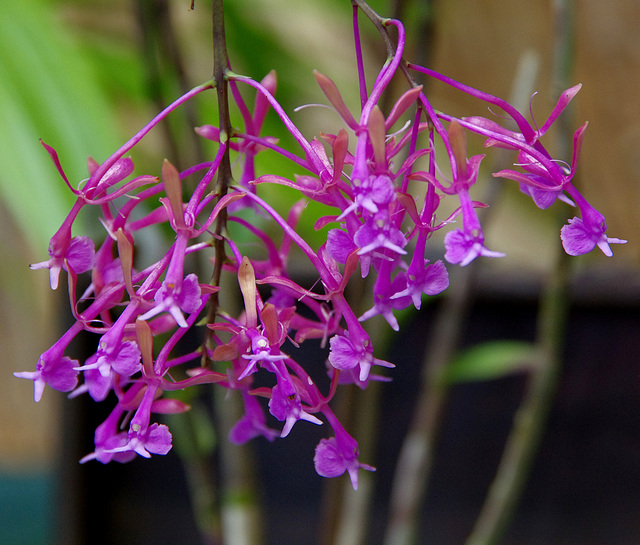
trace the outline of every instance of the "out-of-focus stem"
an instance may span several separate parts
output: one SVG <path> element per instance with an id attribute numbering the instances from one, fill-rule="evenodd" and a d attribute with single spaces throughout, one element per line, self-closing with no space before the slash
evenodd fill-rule
<path id="1" fill-rule="evenodd" d="M 184 469 L 190 496 L 194 518 L 200 534 L 203 545 L 221 545 L 223 541 L 219 508 L 218 493 L 211 458 L 208 451 L 203 451 L 199 443 L 197 427 L 199 423 L 194 410 L 180 416 L 180 425 L 183 431 L 183 445 L 179 445 L 179 453 Z"/>
<path id="2" fill-rule="evenodd" d="M 561 370 L 563 344 L 569 305 L 567 286 L 570 268 L 569 257 L 558 249 L 558 257 L 549 277 L 541 298 L 538 319 L 537 339 L 538 357 L 533 368 L 528 390 L 522 403 L 515 416 L 514 425 L 506 445 L 501 462 L 482 509 L 466 545 L 497 545 L 506 531 L 515 511 L 541 440 L 548 414 L 552 406 L 557 383 Z M 552 91 L 566 88 L 571 69 L 572 29 L 572 0 L 555 0 L 553 4 L 555 37 Z M 558 119 L 558 146 L 560 154 L 566 156 L 571 136 L 568 111 Z"/>
<path id="3" fill-rule="evenodd" d="M 175 96 L 176 92 L 185 93 L 189 88 L 188 78 L 175 30 L 170 5 L 162 0 L 135 0 L 135 6 L 141 32 L 141 44 L 149 96 L 160 109 L 167 102 L 168 97 Z M 172 120 L 164 120 L 161 125 L 173 163 L 181 170 L 184 165 L 204 162 L 202 141 L 192 129 L 196 124 L 195 105 L 188 101 Z"/>
<path id="4" fill-rule="evenodd" d="M 569 256 L 561 252 L 550 276 L 541 299 L 538 321 L 537 349 L 529 384 L 525 397 L 514 418 L 514 424 L 507 442 L 499 468 L 473 530 L 465 545 L 497 545 L 511 521 L 537 452 L 549 411 L 552 405 L 561 367 L 562 349 L 568 305 L 568 299 L 566 294 Z"/>
<path id="5" fill-rule="evenodd" d="M 470 297 L 475 267 L 469 267 L 464 269 L 457 269 L 452 282 L 453 288 L 443 302 L 431 338 L 436 339 L 425 353 L 423 368 L 422 386 L 418 399 L 418 403 L 397 463 L 390 504 L 389 521 L 384 541 L 385 545 L 404 545 L 414 542 L 417 531 L 418 512 L 426 495 L 428 480 L 434 460 L 435 449 L 448 396 L 448 388 L 437 377 L 451 358 L 459 343 L 461 327 L 466 317 L 471 299 Z"/>

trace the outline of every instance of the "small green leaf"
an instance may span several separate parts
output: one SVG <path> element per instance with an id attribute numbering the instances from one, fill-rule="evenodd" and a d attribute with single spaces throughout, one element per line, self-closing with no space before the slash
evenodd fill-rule
<path id="1" fill-rule="evenodd" d="M 445 367 L 440 377 L 443 383 L 450 384 L 475 381 L 490 380 L 530 369 L 533 363 L 535 347 L 532 343 L 517 341 L 492 341 L 477 345 L 463 351 Z"/>

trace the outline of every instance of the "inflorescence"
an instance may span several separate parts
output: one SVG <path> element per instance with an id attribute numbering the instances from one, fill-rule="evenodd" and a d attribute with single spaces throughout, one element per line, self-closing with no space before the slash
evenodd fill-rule
<path id="1" fill-rule="evenodd" d="M 549 207 L 559 198 L 580 210 L 560 231 L 565 252 L 577 256 L 598 247 L 610 257 L 610 244 L 626 242 L 607 237 L 604 217 L 588 203 L 572 183 L 587 123 L 574 132 L 571 166 L 553 159 L 540 140 L 581 87 L 565 90 L 549 118 L 539 130 L 507 102 L 403 60 L 404 30 L 400 21 L 387 19 L 382 24 L 395 30 L 394 48 L 367 93 L 358 34 L 356 50 L 362 109 L 357 117 L 348 110 L 333 80 L 317 72 L 315 79 L 345 126 L 336 133 L 307 140 L 275 99 L 276 77 L 272 72 L 260 82 L 227 70 L 226 79 L 245 126 L 228 134 L 219 127 L 204 124 L 196 132 L 217 145 L 215 158 L 180 172 L 166 159 L 159 175 L 134 175 L 134 164 L 126 154 L 161 120 L 193 97 L 216 86 L 212 82 L 196 87 L 170 105 L 101 165 L 89 159 L 89 177 L 78 190 L 67 179 L 54 149 L 43 143 L 63 179 L 76 196 L 75 204 L 49 244 L 49 259 L 30 268 L 49 269 L 52 290 L 57 288 L 62 269 L 67 273 L 73 324 L 52 347 L 41 355 L 34 371 L 14 374 L 34 381 L 36 402 L 47 385 L 73 397 L 87 393 L 94 401 L 116 401 L 112 412 L 95 432 L 95 450 L 80 461 L 126 462 L 138 455 L 166 454 L 172 447 L 171 432 L 151 415 L 184 412 L 189 405 L 164 394 L 211 382 L 239 393 L 246 411 L 230 432 L 230 441 L 241 444 L 257 436 L 285 437 L 299 420 L 332 427 L 331 437 L 321 440 L 316 449 L 315 467 L 320 476 L 333 477 L 348 473 L 356 489 L 359 469 L 374 469 L 358 461 L 358 445 L 331 410 L 330 402 L 340 384 L 353 383 L 364 389 L 370 380 L 385 379 L 372 373 L 374 366 L 394 367 L 374 356 L 374 344 L 361 323 L 380 314 L 395 331 L 399 326 L 394 312 L 412 306 L 419 309 L 424 295 L 437 295 L 449 286 L 445 262 L 426 259 L 427 244 L 435 231 L 457 225 L 444 236 L 444 261 L 464 267 L 479 256 L 503 257 L 487 247 L 476 209 L 486 206 L 470 198 L 484 155 L 467 156 L 466 132 L 484 136 L 486 146 L 516 151 L 515 168 L 495 172 L 492 176 L 515 180 L 540 209 Z M 457 118 L 434 110 L 422 88 L 411 81 L 411 70 L 437 79 L 507 114 L 497 121 L 481 117 Z M 242 313 L 233 315 L 218 306 L 219 285 L 211 285 L 187 267 L 198 254 L 204 262 L 236 276 L 243 303 Z M 296 348 L 308 339 L 318 339 L 327 352 L 324 393 L 296 358 Z M 315 221 L 316 230 L 331 226 L 321 247 L 313 248 L 295 228 L 309 200 L 323 204 L 328 213 Z M 344 291 L 356 270 L 363 277 L 372 276 L 373 307 L 358 317 Z M 149 240 L 145 232 L 169 226 L 175 236 L 156 262 L 140 263 L 134 252 Z M 301 198 L 284 217 L 259 194 L 262 184 L 278 184 L 300 191 Z M 71 232 L 78 215 L 86 206 L 98 209 L 107 235 L 101 243 Z M 276 153 L 287 159 L 298 173 L 293 179 L 272 173 L 255 176 L 257 153 Z M 289 275 L 288 257 L 295 245 L 316 273 L 316 285 L 306 289 Z M 275 137 L 261 135 L 262 122 L 272 108 L 297 144 L 295 151 L 280 148 Z M 73 339 L 84 331 L 100 336 L 96 352 L 83 362 L 64 355 Z M 409 85 L 385 117 L 377 104 L 393 77 L 402 71 Z M 261 241 L 263 256 L 245 255 L 224 226 L 230 223 Z M 189 353 L 178 353 L 177 343 L 194 327 L 206 332 L 202 346 Z M 223 158 L 232 156 L 236 183 L 222 191 L 215 182 Z M 445 196 L 457 199 L 454 213 L 440 220 L 437 209 Z M 255 89 L 255 109 L 251 113 L 239 91 L 244 85 Z M 78 275 L 91 273 L 90 287 L 78 294 Z M 184 178 L 200 177 L 185 203 Z M 269 232 L 256 225 L 247 211 L 270 223 Z M 280 430 L 270 428 L 265 411 L 284 424 Z M 257 387 L 254 383 L 259 370 L 269 385 Z M 436 160 L 436 141 L 445 154 Z M 282 234 L 274 241 L 273 226 Z M 398 131 L 401 120 L 410 120 Z"/>

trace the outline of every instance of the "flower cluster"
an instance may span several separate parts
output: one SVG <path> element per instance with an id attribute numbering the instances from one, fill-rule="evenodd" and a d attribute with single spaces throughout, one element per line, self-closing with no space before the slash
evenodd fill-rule
<path id="1" fill-rule="evenodd" d="M 573 256 L 598 248 L 611 256 L 609 244 L 625 242 L 605 236 L 605 220 L 572 185 L 586 124 L 575 131 L 572 167 L 565 168 L 544 149 L 541 138 L 579 89 L 579 85 L 564 92 L 548 121 L 538 130 L 505 101 L 470 88 L 423 67 L 407 65 L 503 110 L 515 123 L 517 130 L 506 129 L 493 120 L 477 117 L 458 119 L 435 110 L 420 87 L 408 77 L 408 87 L 385 116 L 378 105 L 391 79 L 407 67 L 403 60 L 404 28 L 398 20 L 383 20 L 386 27 L 395 27 L 397 39 L 369 92 L 365 82 L 358 34 L 355 39 L 362 105 L 356 117 L 348 110 L 333 80 L 317 72 L 315 80 L 345 124 L 341 131 L 308 140 L 275 99 L 276 77 L 272 72 L 260 82 L 227 70 L 225 78 L 245 126 L 228 133 L 223 128 L 205 124 L 196 131 L 218 147 L 213 160 L 179 171 L 165 159 L 159 176 L 134 176 L 134 164 L 126 154 L 163 118 L 196 95 L 214 88 L 214 82 L 198 86 L 174 102 L 102 164 L 89 160 L 89 179 L 77 190 L 67 179 L 54 149 L 44 144 L 60 174 L 78 199 L 50 243 L 48 260 L 31 267 L 49 269 L 51 288 L 56 289 L 62 269 L 67 272 L 71 308 L 76 323 L 38 360 L 35 371 L 14 374 L 34 381 L 36 402 L 46 386 L 76 396 L 86 394 L 96 401 L 114 400 L 114 410 L 95 432 L 95 450 L 81 460 L 127 461 L 138 455 L 166 454 L 172 447 L 171 432 L 151 414 L 179 413 L 190 408 L 169 393 L 209 382 L 239 392 L 246 411 L 230 432 L 230 440 L 241 444 L 255 437 L 285 437 L 300 420 L 317 425 L 328 424 L 333 433 L 317 446 L 314 462 L 318 474 L 332 478 L 347 472 L 356 489 L 359 469 L 374 469 L 358 461 L 358 445 L 331 409 L 330 402 L 339 385 L 349 383 L 365 388 L 370 380 L 385 380 L 372 372 L 374 366 L 394 367 L 374 355 L 374 344 L 362 323 L 379 314 L 397 331 L 397 311 L 412 306 L 419 309 L 424 295 L 437 295 L 448 287 L 448 272 L 442 260 L 427 260 L 427 245 L 433 233 L 461 219 L 461 224 L 444 236 L 444 260 L 464 267 L 479 256 L 500 257 L 502 253 L 488 249 L 476 209 L 485 205 L 470 198 L 484 155 L 467 156 L 466 131 L 486 136 L 486 146 L 515 150 L 517 168 L 493 173 L 516 181 L 541 209 L 561 198 L 581 211 L 560 232 L 565 251 Z M 243 311 L 235 316 L 219 306 L 219 282 L 206 283 L 189 268 L 193 256 L 236 278 Z M 296 358 L 297 347 L 308 339 L 318 339 L 326 354 L 327 383 L 322 390 Z M 325 243 L 314 249 L 295 228 L 309 200 L 322 204 L 327 213 L 314 222 L 318 231 L 327 227 Z M 344 292 L 355 271 L 372 279 L 373 307 L 358 316 Z M 98 207 L 107 236 L 98 244 L 84 236 L 72 236 L 72 226 L 85 207 Z M 146 233 L 163 225 L 172 232 L 172 241 L 156 262 L 140 263 L 135 253 L 148 239 Z M 263 184 L 278 184 L 297 190 L 302 197 L 285 216 L 259 194 Z M 257 153 L 277 153 L 289 160 L 297 173 L 293 179 L 274 173 L 255 174 Z M 260 135 L 268 110 L 273 110 L 297 144 L 298 150 L 282 149 L 273 136 Z M 294 245 L 316 272 L 315 286 L 305 287 L 289 274 L 288 260 Z M 83 331 L 100 336 L 95 353 L 82 363 L 65 355 L 72 340 Z M 247 255 L 225 227 L 230 224 L 261 241 L 261 255 Z M 178 343 L 188 330 L 197 327 L 204 331 L 202 347 L 190 353 L 179 353 Z M 232 154 L 237 183 L 225 187 L 215 181 Z M 439 220 L 438 207 L 445 197 L 456 198 L 455 212 Z M 244 86 L 255 89 L 256 100 L 252 113 L 239 90 Z M 78 275 L 91 271 L 90 287 L 78 294 Z M 436 160 L 436 140 L 445 147 L 444 165 Z M 183 187 L 185 178 L 199 178 L 192 192 Z M 279 431 L 267 422 L 267 412 L 282 425 Z M 268 386 L 255 386 L 258 374 Z M 282 235 L 273 239 L 274 226 Z"/>

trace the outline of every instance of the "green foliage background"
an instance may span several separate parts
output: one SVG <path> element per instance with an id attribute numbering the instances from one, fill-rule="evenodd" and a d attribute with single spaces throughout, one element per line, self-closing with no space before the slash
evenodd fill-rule
<path id="1" fill-rule="evenodd" d="M 99 0 L 92 2 L 77 0 L 22 0 L 18 2 L 4 2 L 0 26 L 0 150 L 0 201 L 6 214 L 19 226 L 31 248 L 40 256 L 74 200 L 37 139 L 55 147 L 70 181 L 77 184 L 87 176 L 86 160 L 89 155 L 102 162 L 158 110 L 148 76 L 149 55 L 160 55 L 157 50 L 145 48 L 134 8 L 154 4 L 148 0 L 133 2 Z M 260 80 L 272 68 L 278 72 L 278 97 L 288 112 L 304 103 L 325 101 L 311 74 L 314 67 L 326 72 L 349 90 L 346 94 L 347 103 L 356 106 L 357 100 L 352 48 L 343 48 L 338 36 L 351 43 L 350 3 L 340 0 L 289 2 L 284 1 L 238 0 L 229 2 L 225 12 L 232 68 Z M 210 18 L 208 2 L 200 0 L 191 12 L 188 0 L 172 0 L 168 3 L 190 86 L 209 79 L 211 72 Z M 163 158 L 169 155 L 160 135 L 154 135 L 134 159 L 138 167 L 158 169 Z M 172 70 L 164 69 L 159 87 L 166 104 L 180 94 Z M 215 106 L 212 94 L 198 101 L 199 123 L 215 123 Z M 263 159 L 258 168 L 280 171 L 285 166 L 276 159 Z M 279 120 L 272 115 L 267 121 L 266 132 L 280 134 Z M 296 121 L 334 115 L 325 111 L 299 114 Z M 319 42 L 304 43 L 305 37 L 311 37 L 310 27 L 318 28 Z"/>

